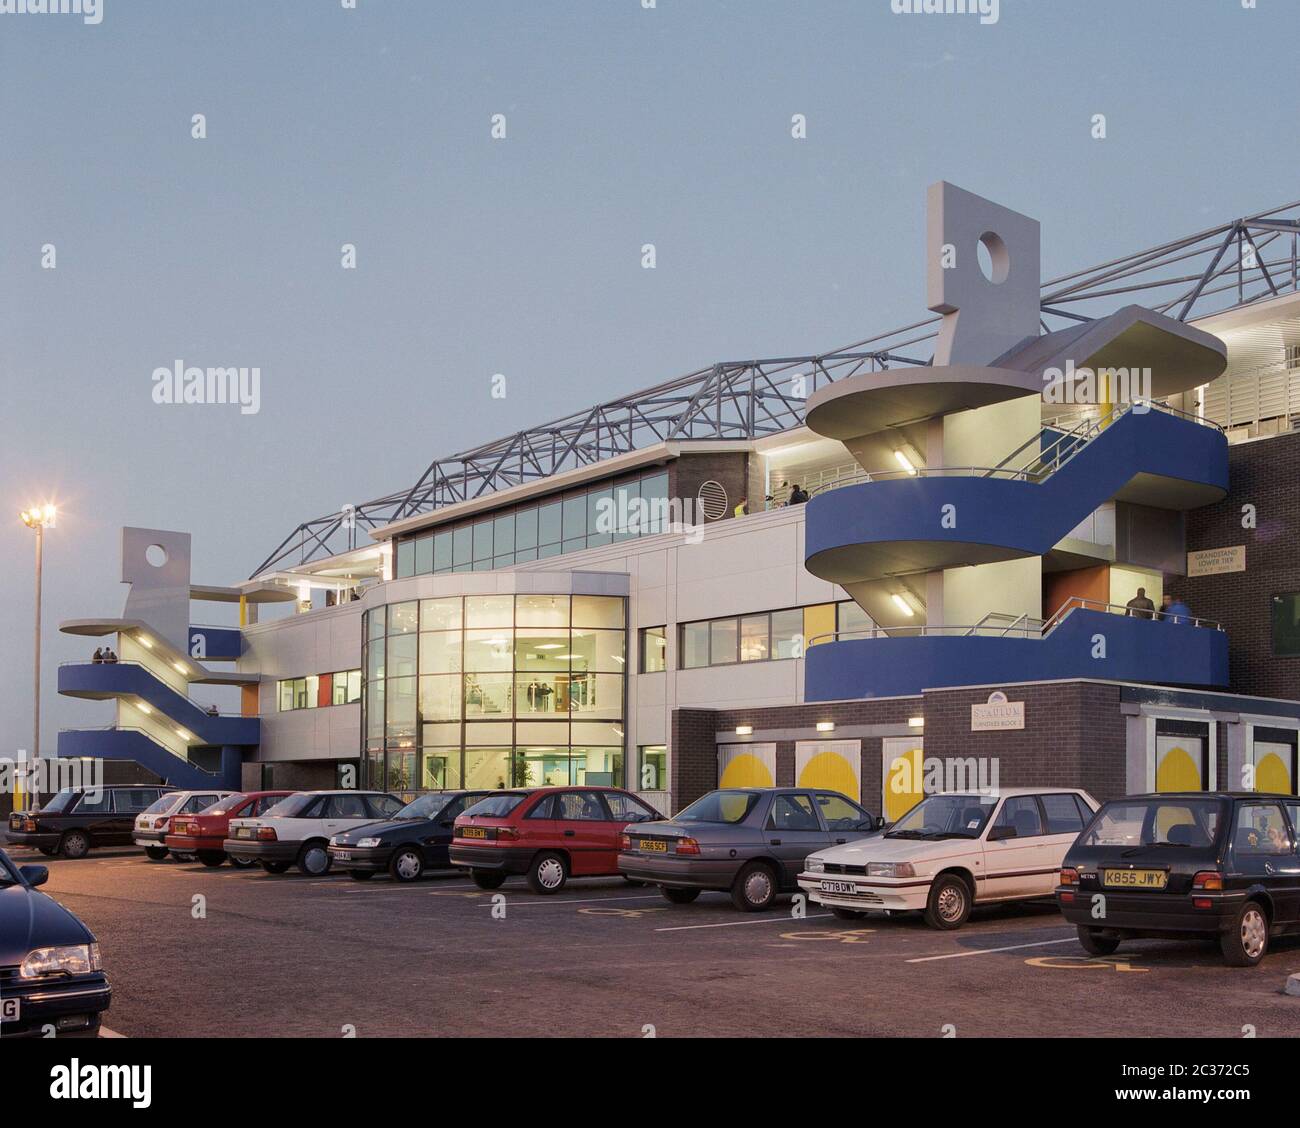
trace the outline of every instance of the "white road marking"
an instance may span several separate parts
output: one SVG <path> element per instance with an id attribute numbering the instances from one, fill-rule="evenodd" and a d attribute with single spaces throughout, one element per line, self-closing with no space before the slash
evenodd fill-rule
<path id="1" fill-rule="evenodd" d="M 1014 950 L 1073 942 L 1077 942 L 1077 937 L 1068 937 L 1063 939 L 1049 940 L 989 949 L 963 951 L 955 953 L 917 958 L 906 960 L 907 963 L 919 963 L 996 953 Z"/>
<path id="2" fill-rule="evenodd" d="M 651 895 L 636 895 L 630 896 L 578 899 L 568 899 L 556 901 L 513 901 L 507 902 L 510 908 L 521 907 L 544 907 L 552 905 L 559 905 L 651 899 L 656 900 L 661 899 L 659 894 Z M 488 903 L 484 902 L 484 907 L 493 907 Z"/>
<path id="3" fill-rule="evenodd" d="M 663 927 L 655 929 L 656 932 L 662 932 L 748 925 L 763 923 L 797 923 L 798 918 L 784 917 L 766 918 L 755 920 L 746 920 L 696 925 Z M 803 918 L 809 920 L 830 918 L 833 914 L 812 914 Z"/>
<path id="4" fill-rule="evenodd" d="M 101 1025 L 99 1033 L 99 1037 L 104 1038 L 125 1038 L 126 1036 L 107 1027 Z"/>

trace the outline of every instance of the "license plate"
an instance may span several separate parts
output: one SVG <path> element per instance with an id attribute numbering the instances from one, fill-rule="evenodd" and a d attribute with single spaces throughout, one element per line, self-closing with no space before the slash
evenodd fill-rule
<path id="1" fill-rule="evenodd" d="M 820 882 L 820 890 L 823 892 L 837 894 L 856 894 L 856 884 L 849 882 L 824 880 Z"/>
<path id="2" fill-rule="evenodd" d="M 1103 886 L 1109 887 L 1155 889 L 1164 889 L 1167 882 L 1167 873 L 1161 870 L 1141 869 L 1132 870 L 1106 870 L 1103 874 Z"/>
<path id="3" fill-rule="evenodd" d="M 667 853 L 667 843 L 663 841 L 647 840 L 640 840 L 639 847 L 642 852 Z"/>
<path id="4" fill-rule="evenodd" d="M 472 827 L 466 827 L 461 830 L 461 836 L 466 838 L 485 839 L 488 831 L 484 828 Z"/>
<path id="5" fill-rule="evenodd" d="M 18 1021 L 20 1014 L 20 999 L 16 998 L 7 998 L 5 999 L 0 999 L 0 1021 Z"/>
<path id="6" fill-rule="evenodd" d="M 351 860 L 352 855 L 350 851 L 336 850 L 333 851 L 333 855 L 336 860 Z"/>
<path id="7" fill-rule="evenodd" d="M 236 829 L 235 838 L 247 839 L 252 837 L 252 828 L 241 827 Z"/>

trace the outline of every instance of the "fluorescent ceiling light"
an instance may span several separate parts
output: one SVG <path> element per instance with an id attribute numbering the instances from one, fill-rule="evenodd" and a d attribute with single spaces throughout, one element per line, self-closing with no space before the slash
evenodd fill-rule
<path id="1" fill-rule="evenodd" d="M 893 452 L 896 459 L 904 470 L 910 475 L 914 475 L 918 472 L 915 466 L 901 449 L 897 449 Z"/>
<path id="2" fill-rule="evenodd" d="M 901 594 L 893 593 L 891 599 L 899 610 L 908 617 L 914 617 L 915 612 L 910 605 Z"/>

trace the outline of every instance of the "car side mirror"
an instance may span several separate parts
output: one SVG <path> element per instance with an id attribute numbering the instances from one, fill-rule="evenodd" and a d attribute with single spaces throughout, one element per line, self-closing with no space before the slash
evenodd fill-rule
<path id="1" fill-rule="evenodd" d="M 873 825 L 875 830 L 885 830 L 889 825 L 883 815 L 875 817 Z"/>
<path id="2" fill-rule="evenodd" d="M 991 829 L 988 837 L 990 841 L 999 841 L 1017 837 L 1016 829 L 1012 826 L 998 826 Z"/>
<path id="3" fill-rule="evenodd" d="M 45 884 L 48 880 L 49 874 L 48 866 L 40 865 L 22 865 L 19 872 L 28 884 L 35 887 Z"/>

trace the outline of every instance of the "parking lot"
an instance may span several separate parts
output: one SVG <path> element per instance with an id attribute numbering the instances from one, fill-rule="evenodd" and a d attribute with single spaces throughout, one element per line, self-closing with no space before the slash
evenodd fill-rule
<path id="1" fill-rule="evenodd" d="M 47 892 L 79 915 L 97 934 L 115 994 L 105 1025 L 126 1037 L 411 1035 L 730 1036 L 812 1035 L 993 1036 L 1241 1036 L 1246 1026 L 1262 1037 L 1295 1033 L 1300 1000 L 1282 993 L 1286 975 L 1300 970 L 1300 939 L 1281 939 L 1257 970 L 1224 968 L 1216 946 L 1156 941 L 1131 942 L 1109 958 L 1087 957 L 1051 905 L 979 910 L 959 932 L 936 932 L 911 916 L 840 922 L 813 904 L 801 920 L 786 902 L 767 914 L 739 914 L 722 894 L 705 894 L 694 905 L 670 906 L 656 891 L 611 879 L 574 880 L 556 897 L 535 896 L 518 879 L 489 894 L 455 874 L 400 887 L 384 879 L 361 884 L 339 874 L 318 879 L 177 862 L 150 863 L 136 849 L 98 850 L 83 860 L 50 859 L 13 847 L 14 861 L 49 864 Z"/>

